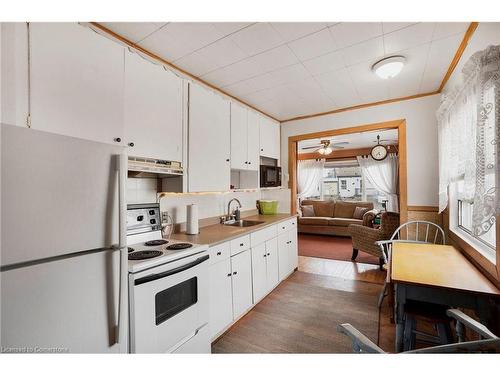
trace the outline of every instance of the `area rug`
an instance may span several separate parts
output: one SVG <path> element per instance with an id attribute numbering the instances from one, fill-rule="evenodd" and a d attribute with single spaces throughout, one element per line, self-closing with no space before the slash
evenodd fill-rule
<path id="1" fill-rule="evenodd" d="M 351 261 L 352 251 L 352 240 L 348 237 L 341 237 L 310 234 L 301 234 L 298 235 L 298 254 L 301 256 L 305 256 L 322 258 L 345 261 Z M 378 258 L 360 251 L 355 261 L 360 263 L 379 264 Z"/>
<path id="2" fill-rule="evenodd" d="M 218 340 L 212 346 L 212 353 L 352 353 L 351 340 L 336 331 L 336 326 L 341 323 L 350 323 L 376 343 L 378 338 L 378 317 L 377 298 L 381 285 L 360 282 L 360 287 L 355 293 L 335 289 L 332 277 L 312 274 L 297 271 L 274 290 L 234 325 Z"/>

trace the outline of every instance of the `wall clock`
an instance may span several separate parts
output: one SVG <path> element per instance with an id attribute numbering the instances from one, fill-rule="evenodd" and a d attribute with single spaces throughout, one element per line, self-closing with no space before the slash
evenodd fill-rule
<path id="1" fill-rule="evenodd" d="M 384 145 L 380 144 L 380 137 L 381 136 L 377 135 L 377 145 L 376 145 L 371 149 L 370 153 L 373 159 L 377 161 L 381 161 L 385 159 L 386 158 L 388 154 L 388 150 L 387 149 Z"/>

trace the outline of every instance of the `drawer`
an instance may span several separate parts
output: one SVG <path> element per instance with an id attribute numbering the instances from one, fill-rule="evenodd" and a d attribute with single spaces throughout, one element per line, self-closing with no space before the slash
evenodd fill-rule
<path id="1" fill-rule="evenodd" d="M 246 236 L 239 237 L 230 241 L 230 250 L 231 256 L 235 255 L 241 252 L 250 248 L 250 235 L 244 235 Z"/>
<path id="2" fill-rule="evenodd" d="M 297 220 L 294 216 L 294 218 L 281 222 L 277 224 L 278 230 L 278 234 L 286 232 L 292 230 L 296 230 L 297 226 Z"/>
<path id="3" fill-rule="evenodd" d="M 214 246 L 209 248 L 208 250 L 209 256 L 209 264 L 214 264 L 222 260 L 228 259 L 229 258 L 231 254 L 230 247 L 230 242 L 225 242 Z"/>
<path id="4" fill-rule="evenodd" d="M 251 247 L 252 246 L 253 247 L 271 239 L 276 237 L 277 235 L 277 225 L 272 225 L 270 226 L 250 234 Z"/>

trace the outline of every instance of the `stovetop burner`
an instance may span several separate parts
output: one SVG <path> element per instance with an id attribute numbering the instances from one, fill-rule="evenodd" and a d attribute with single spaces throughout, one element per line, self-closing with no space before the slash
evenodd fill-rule
<path id="1" fill-rule="evenodd" d="M 128 255 L 128 259 L 131 260 L 141 260 L 148 259 L 160 256 L 164 253 L 162 251 L 154 250 L 145 250 L 143 251 L 139 251 L 131 253 Z"/>
<path id="2" fill-rule="evenodd" d="M 163 245 L 168 243 L 168 241 L 163 239 L 158 239 L 156 240 L 151 240 L 144 243 L 145 246 L 156 246 Z"/>
<path id="3" fill-rule="evenodd" d="M 191 248 L 193 245 L 189 243 L 177 243 L 167 246 L 167 250 L 180 250 L 184 249 Z"/>

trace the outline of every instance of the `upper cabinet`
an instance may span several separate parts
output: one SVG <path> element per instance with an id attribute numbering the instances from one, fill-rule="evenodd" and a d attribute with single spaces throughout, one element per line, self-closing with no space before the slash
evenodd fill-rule
<path id="1" fill-rule="evenodd" d="M 163 65 L 157 65 L 143 58 L 136 53 L 126 52 L 125 60 L 124 120 L 125 128 L 125 142 L 130 146 L 129 155 L 177 161 L 182 161 L 182 80 L 170 71 L 164 69 Z"/>
<path id="2" fill-rule="evenodd" d="M 90 140 L 112 143 L 118 138 L 123 139 L 123 95 L 124 47 L 96 33 L 90 29 L 75 23 L 30 23 L 31 58 L 31 123 L 33 128 Z"/>
<path id="3" fill-rule="evenodd" d="M 259 116 L 260 138 L 260 156 L 263 156 L 280 160 L 280 130 L 279 123 L 273 121 L 267 118 L 268 117 Z"/>
<path id="4" fill-rule="evenodd" d="M 195 84 L 189 84 L 189 120 L 188 143 L 188 192 L 219 191 L 228 191 L 230 186 L 230 103 L 226 100 L 212 91 Z"/>
<path id="5" fill-rule="evenodd" d="M 252 170 L 257 171 L 259 168 L 259 129 L 258 116 L 252 111 L 233 102 L 231 104 L 231 168 L 241 170 Z"/>

